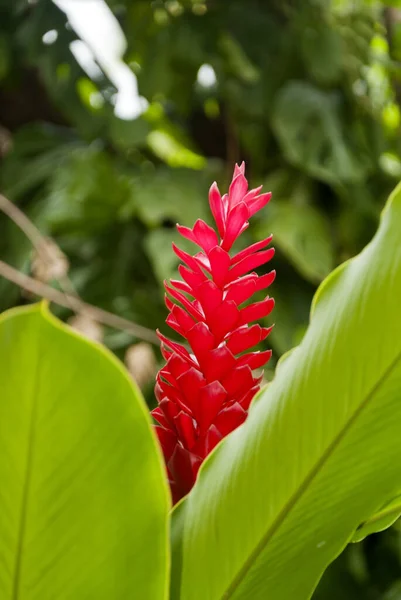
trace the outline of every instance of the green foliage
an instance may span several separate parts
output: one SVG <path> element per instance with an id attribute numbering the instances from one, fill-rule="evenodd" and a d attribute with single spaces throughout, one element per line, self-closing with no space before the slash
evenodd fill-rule
<path id="1" fill-rule="evenodd" d="M 349 543 L 391 526 L 401 513 L 400 491 L 401 349 L 401 321 L 397 318 L 401 288 L 401 253 L 398 246 L 401 227 L 401 183 L 391 196 L 383 212 L 379 229 L 370 244 L 356 257 L 334 270 L 319 288 L 313 302 L 310 325 L 300 345 L 280 359 L 274 380 L 256 396 L 245 424 L 221 442 L 204 463 L 194 488 L 173 511 L 171 600 L 289 598 L 309 599 L 324 570 Z M 3 598 L 51 598 L 61 596 L 110 598 L 136 594 L 145 599 L 167 599 L 169 575 L 168 520 L 169 505 L 166 474 L 143 399 L 115 358 L 101 346 L 89 342 L 52 317 L 44 304 L 10 310 L 0 317 L 0 362 L 2 369 L 0 440 L 0 473 L 3 485 L 0 501 L 0 589 Z M 317 590 L 316 598 L 332 598 L 332 577 L 342 597 L 358 598 L 370 576 L 360 547 L 347 549 Z M 383 598 L 398 597 L 400 580 L 393 580 Z M 340 565 L 348 557 L 353 580 Z M 370 323 L 380 321 L 380 328 L 372 329 Z M 366 598 L 376 597 L 368 588 Z"/>
<path id="2" fill-rule="evenodd" d="M 71 277 L 84 297 L 114 311 L 116 295 L 120 313 L 155 328 L 165 317 L 157 282 L 171 273 L 170 260 L 154 257 L 158 239 L 169 241 L 176 220 L 190 224 L 207 212 L 207 186 L 216 177 L 223 187 L 234 160 L 246 159 L 255 184 L 276 170 L 286 173 L 287 183 L 274 193 L 273 207 L 264 224 L 250 229 L 250 237 L 256 239 L 263 228 L 275 232 L 278 253 L 276 293 L 287 304 L 288 288 L 295 285 L 302 309 L 277 324 L 293 331 L 276 344 L 279 334 L 272 336 L 276 358 L 297 341 L 298 332 L 305 324 L 314 287 L 332 267 L 358 251 L 373 233 L 381 205 L 398 175 L 399 136 L 395 135 L 396 119 L 387 117 L 397 107 L 391 85 L 395 64 L 372 36 L 382 29 L 380 11 L 366 3 L 294 2 L 290 11 L 285 3 L 232 2 L 207 5 L 189 2 L 134 3 L 129 0 L 110 4 L 118 17 L 127 40 L 126 62 L 137 75 L 140 93 L 150 102 L 146 111 L 135 120 L 125 121 L 113 114 L 114 86 L 99 66 L 91 82 L 68 48 L 77 35 L 65 25 L 67 16 L 48 0 L 33 4 L 3 0 L 0 32 L 3 62 L 13 61 L 12 73 L 5 67 L 0 92 L 1 125 L 8 130 L 12 141 L 0 168 L 0 188 L 33 216 L 44 232 L 52 235 L 71 259 Z M 0 218 L 0 251 L 6 260 L 27 269 L 30 256 L 29 245 L 13 244 L 16 228 Z M 0 302 L 3 309 L 15 304 L 17 294 L 11 286 L 2 284 Z M 195 79 L 202 64 L 214 69 L 215 81 L 208 87 Z M 52 44 L 42 42 L 49 30 L 59 34 Z M 287 201 L 291 200 L 300 219 L 293 218 Z M 292 184 L 301 179 L 305 184 L 302 193 Z M 117 275 L 108 287 L 110 272 Z M 32 98 L 28 108 L 23 98 Z"/>
<path id="3" fill-rule="evenodd" d="M 351 541 L 359 542 L 372 533 L 376 533 L 385 530 L 398 520 L 401 514 L 401 501 L 400 496 L 396 496 L 391 502 L 387 502 L 382 508 L 358 528 Z"/>
<path id="4" fill-rule="evenodd" d="M 350 140 L 346 140 L 346 133 L 339 117 L 337 106 L 338 100 L 334 94 L 318 90 L 313 85 L 302 82 L 290 82 L 282 88 L 277 97 L 275 109 L 273 113 L 273 127 L 283 148 L 284 155 L 289 162 L 302 169 L 315 178 L 329 183 L 344 182 L 356 182 L 366 177 L 365 168 L 350 151 Z"/>
<path id="5" fill-rule="evenodd" d="M 101 599 L 135 597 L 151 600 L 165 599 L 168 561 L 167 534 L 168 492 L 160 452 L 150 428 L 150 421 L 142 399 L 117 361 L 103 349 L 88 342 L 55 320 L 42 305 L 11 310 L 2 316 L 0 322 L 0 355 L 2 387 L 0 402 L 0 474 L 2 483 L 0 498 L 0 595 L 5 600 L 14 598 L 39 599 L 95 597 Z"/>
<path id="6" fill-rule="evenodd" d="M 255 231 L 263 238 L 267 236 L 266 226 L 274 233 L 275 244 L 292 263 L 297 270 L 308 280 L 315 282 L 319 282 L 332 270 L 334 261 L 334 253 L 329 222 L 322 213 L 312 206 L 283 200 L 282 202 L 271 206 L 268 221 L 263 221 Z"/>
<path id="7" fill-rule="evenodd" d="M 255 401 L 245 424 L 222 442 L 202 466 L 197 484 L 176 509 L 173 539 L 175 548 L 172 597 L 185 600 L 234 598 L 255 600 L 269 597 L 279 600 L 295 597 L 300 600 L 309 598 L 324 569 L 343 549 L 362 521 L 371 520 L 371 532 L 388 526 L 400 511 L 399 503 L 388 512 L 370 517 L 399 492 L 401 478 L 399 425 L 401 418 L 401 322 L 398 316 L 401 287 L 401 254 L 398 249 L 401 226 L 401 184 L 393 194 L 385 210 L 376 236 L 360 255 L 335 270 L 320 287 L 314 300 L 310 326 L 302 342 L 278 367 L 275 379 Z M 372 330 L 371 323 L 380 322 L 380 327 Z"/>
<path id="8" fill-rule="evenodd" d="M 373 235 L 386 197 L 401 176 L 400 89 L 401 31 L 396 1 L 328 0 L 197 2 L 190 0 L 158 0 L 154 2 L 108 1 L 127 39 L 124 61 L 138 79 L 139 92 L 150 104 L 139 118 L 124 121 L 113 112 L 117 88 L 98 63 L 92 76 L 82 70 L 69 47 L 78 38 L 63 12 L 50 0 L 1 0 L 0 9 L 0 191 L 18 204 L 46 235 L 52 235 L 70 260 L 69 277 L 84 299 L 152 328 L 164 327 L 165 312 L 161 281 L 174 273 L 177 263 L 169 244 L 177 239 L 173 225 L 178 221 L 190 225 L 199 217 L 207 217 L 207 188 L 215 178 L 224 190 L 235 160 L 246 160 L 252 183 L 273 190 L 273 199 L 262 218 L 249 227 L 247 243 L 271 232 L 275 235 L 277 279 L 271 291 L 276 300 L 275 329 L 270 337 L 275 359 L 301 341 L 307 326 L 310 304 L 317 285 L 334 266 L 358 253 Z M 323 581 L 319 599 L 346 597 L 380 600 L 397 589 L 401 561 L 397 529 L 371 537 L 357 547 L 364 570 L 355 568 L 355 550 L 348 550 Z M 5 216 L 0 215 L 0 258 L 28 273 L 31 265 L 31 245 Z M 0 310 L 25 302 L 26 296 L 10 283 L 0 279 Z M 122 357 L 133 339 L 128 334 L 106 332 L 105 343 Z M 203 64 L 212 68 L 216 79 L 206 86 L 196 77 Z M 57 38 L 50 44 L 42 36 L 56 30 Z M 69 311 L 59 309 L 56 314 L 67 319 Z M 383 557 L 374 551 L 379 544 Z"/>

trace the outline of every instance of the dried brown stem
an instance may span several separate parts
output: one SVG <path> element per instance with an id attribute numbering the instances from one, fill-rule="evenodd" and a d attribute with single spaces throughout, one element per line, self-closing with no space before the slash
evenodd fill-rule
<path id="1" fill-rule="evenodd" d="M 37 227 L 34 224 L 16 205 L 3 195 L 0 192 L 0 210 L 10 218 L 25 235 L 30 241 L 39 256 L 41 256 L 44 261 L 51 263 L 53 257 L 49 248 L 48 239 L 44 237 Z M 64 275 L 58 278 L 59 283 L 63 291 L 70 295 L 78 296 L 71 281 L 67 275 Z"/>
<path id="2" fill-rule="evenodd" d="M 0 193 L 0 210 L 10 218 L 21 230 L 31 242 L 38 252 L 43 240 L 43 236 L 33 223 L 29 219 L 20 209 L 3 195 Z"/>
<path id="3" fill-rule="evenodd" d="M 24 274 L 2 261 L 0 261 L 0 275 L 25 290 L 39 297 L 45 298 L 52 302 L 69 309 L 73 308 L 77 312 L 86 314 L 92 319 L 110 327 L 121 330 L 131 334 L 136 337 L 157 345 L 159 345 L 159 341 L 157 336 L 153 330 L 147 328 L 136 324 L 119 316 L 87 303 L 75 296 L 67 294 L 49 286 Z"/>
<path id="4" fill-rule="evenodd" d="M 128 332 L 136 337 L 154 344 L 159 345 L 159 340 L 153 330 L 146 328 L 114 314 L 84 302 L 77 294 L 71 281 L 66 274 L 57 279 L 63 291 L 57 290 L 43 282 L 28 276 L 20 272 L 4 262 L 0 260 L 0 275 L 19 286 L 19 287 L 36 295 L 47 299 L 59 305 L 70 309 L 78 313 L 84 314 L 96 321 L 110 327 Z M 49 245 L 49 239 L 45 237 L 26 215 L 12 202 L 0 193 L 0 210 L 11 219 L 30 241 L 39 256 L 50 263 L 53 259 L 52 251 Z"/>

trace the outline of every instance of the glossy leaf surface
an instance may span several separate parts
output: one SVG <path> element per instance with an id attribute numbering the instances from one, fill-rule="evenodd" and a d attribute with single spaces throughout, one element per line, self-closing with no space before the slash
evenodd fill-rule
<path id="1" fill-rule="evenodd" d="M 160 600 L 166 598 L 168 558 L 167 533 L 168 493 L 160 455 L 143 401 L 117 360 L 105 350 L 81 338 L 52 317 L 42 305 L 9 311 L 0 318 L 0 369 L 1 375 L 0 416 L 0 597 L 4 600 L 75 600 L 87 598 L 125 600 L 129 598 Z"/>
<path id="2" fill-rule="evenodd" d="M 173 532 L 174 554 L 172 598 L 184 600 L 240 600 L 268 600 L 308 599 L 327 565 L 339 554 L 359 526 L 398 494 L 401 484 L 401 323 L 399 316 L 401 291 L 401 187 L 397 187 L 386 207 L 376 236 L 359 256 L 338 268 L 321 286 L 315 298 L 310 325 L 302 342 L 279 366 L 275 379 L 255 403 L 245 424 L 222 442 L 202 468 L 196 485 L 186 500 L 176 508 Z"/>

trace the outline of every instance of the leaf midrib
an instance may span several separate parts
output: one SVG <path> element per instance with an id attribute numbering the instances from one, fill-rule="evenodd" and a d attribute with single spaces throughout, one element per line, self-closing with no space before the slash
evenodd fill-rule
<path id="1" fill-rule="evenodd" d="M 229 600 L 237 589 L 246 575 L 253 565 L 255 561 L 278 530 L 296 504 L 300 500 L 322 468 L 363 411 L 368 405 L 378 390 L 388 377 L 401 359 L 401 350 L 383 373 L 366 397 L 357 408 L 308 474 L 302 483 L 277 516 L 274 522 L 266 532 L 254 550 L 246 560 L 244 564 L 227 589 L 221 597 L 221 600 Z"/>
<path id="2" fill-rule="evenodd" d="M 34 371 L 33 394 L 32 393 L 29 433 L 27 448 L 27 457 L 23 487 L 20 520 L 17 542 L 15 563 L 12 590 L 12 600 L 17 600 L 20 596 L 21 568 L 22 564 L 22 556 L 24 537 L 26 529 L 26 522 L 30 487 L 32 474 L 33 454 L 38 408 L 39 386 L 39 375 L 40 355 L 39 348 L 37 348 L 37 357 Z"/>

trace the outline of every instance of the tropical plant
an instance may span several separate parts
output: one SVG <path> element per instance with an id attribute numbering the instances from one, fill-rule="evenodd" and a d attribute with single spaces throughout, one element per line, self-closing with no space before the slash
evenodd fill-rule
<path id="1" fill-rule="evenodd" d="M 175 252 L 184 263 L 178 267 L 183 280 L 173 280 L 165 286 L 168 295 L 166 299 L 169 315 L 166 322 L 189 343 L 190 351 L 183 345 L 169 339 L 159 333 L 164 357 L 168 362 L 158 373 L 155 391 L 159 405 L 151 414 L 160 424 L 156 429 L 164 454 L 174 503 L 188 493 L 194 484 L 201 463 L 222 438 L 244 422 L 250 404 L 264 376 L 253 373 L 268 362 L 272 354 L 271 350 L 249 352 L 250 349 L 266 339 L 272 328 L 250 323 L 270 315 L 275 301 L 267 295 L 262 301 L 249 304 L 250 297 L 272 285 L 275 278 L 275 270 L 260 276 L 253 270 L 263 265 L 274 256 L 274 248 L 265 249 L 272 240 L 270 236 L 231 256 L 229 252 L 238 238 L 249 226 L 249 219 L 269 202 L 271 193 L 260 194 L 261 188 L 248 191 L 248 183 L 244 173 L 245 167 L 243 162 L 240 167 L 236 164 L 229 192 L 222 197 L 215 182 L 209 190 L 209 203 L 218 232 L 202 220 L 197 220 L 193 228 L 178 226 L 179 233 L 200 247 L 201 251 L 192 256 L 173 245 Z"/>
<path id="2" fill-rule="evenodd" d="M 201 466 L 195 486 L 172 512 L 172 548 L 171 585 L 169 593 L 170 542 L 168 538 L 169 503 L 163 462 L 143 400 L 117 360 L 99 345 L 91 343 L 56 320 L 44 305 L 12 309 L 0 319 L 0 351 L 2 378 L 0 437 L 2 489 L 0 496 L 0 589 L 2 598 L 127 598 L 193 600 L 309 598 L 325 568 L 350 541 L 388 526 L 400 514 L 401 466 L 398 459 L 401 449 L 401 321 L 398 314 L 401 289 L 401 186 L 393 192 L 383 213 L 378 233 L 360 255 L 338 267 L 321 285 L 314 299 L 310 324 L 301 344 L 280 362 L 274 381 L 253 400 L 246 422 L 218 444 Z M 237 198 L 237 186 L 233 182 L 229 199 Z M 234 225 L 228 226 L 223 237 L 233 232 Z M 184 232 L 195 236 L 199 227 Z M 244 227 L 242 218 L 235 235 Z"/>
<path id="3" fill-rule="evenodd" d="M 303 340 L 308 324 L 311 301 L 319 286 L 334 267 L 358 253 L 372 237 L 386 198 L 401 177 L 400 112 L 401 19 L 397 0 L 231 0 L 183 0 L 67 2 L 63 0 L 0 0 L 0 311 L 29 302 L 35 297 L 49 297 L 57 317 L 100 342 L 126 363 L 141 388 L 150 410 L 156 406 L 153 390 L 154 374 L 163 366 L 154 329 L 168 336 L 163 300 L 163 280 L 177 279 L 178 257 L 169 250 L 171 242 L 181 242 L 184 253 L 193 251 L 191 241 L 180 238 L 174 227 L 177 221 L 191 228 L 197 218 L 208 221 L 206 195 L 212 179 L 227 187 L 234 163 L 245 157 L 250 183 L 272 191 L 275 200 L 253 218 L 240 240 L 240 250 L 274 234 L 276 279 L 272 291 L 276 302 L 273 329 L 268 339 L 273 352 L 264 374 L 269 382 L 280 357 Z M 401 598 L 401 528 L 396 525 L 357 544 L 349 544 L 325 574 L 313 597 L 319 600 L 392 600 Z M 358 535 L 384 524 L 394 516 L 392 507 L 383 507 Z M 100 9 L 104 20 L 87 14 L 79 21 L 70 8 L 80 6 Z M 384 303 L 365 337 L 374 340 L 386 309 Z M 366 428 L 366 448 L 374 454 L 376 441 Z M 138 371 L 138 357 L 148 357 L 149 366 Z M 387 289 L 378 277 L 377 298 Z M 260 322 L 263 328 L 272 326 L 269 316 Z M 24 377 L 24 362 L 14 367 Z M 272 462 L 280 463 L 281 451 Z M 124 97 L 129 109 L 124 115 Z"/>

